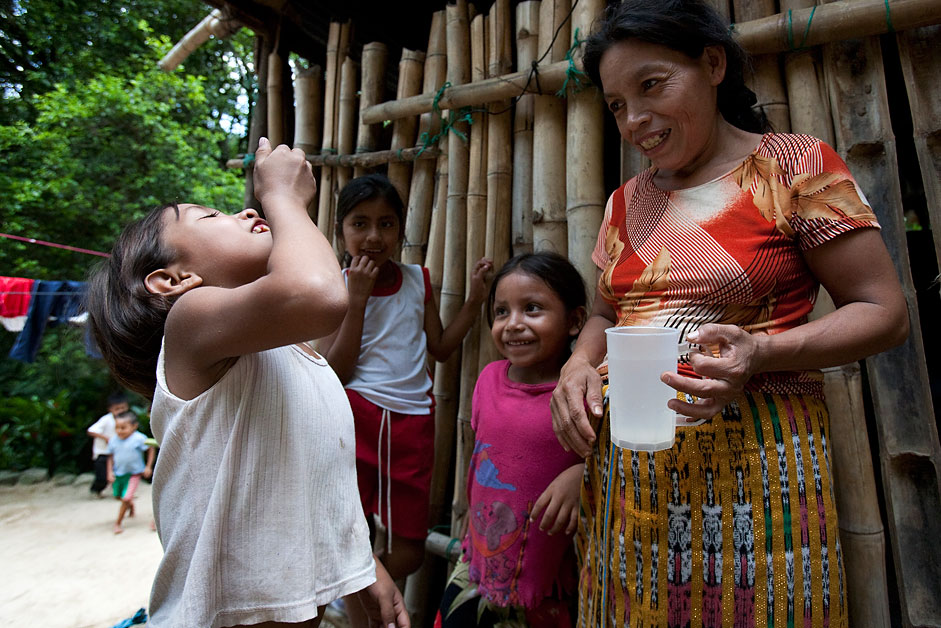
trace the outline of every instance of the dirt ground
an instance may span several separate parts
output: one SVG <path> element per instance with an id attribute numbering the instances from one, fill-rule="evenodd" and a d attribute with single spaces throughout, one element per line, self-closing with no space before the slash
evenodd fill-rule
<path id="1" fill-rule="evenodd" d="M 90 494 L 88 481 L 57 487 L 53 481 L 32 485 L 0 486 L 0 563 L 2 570 L 0 593 L 0 627 L 85 628 L 109 628 L 147 605 L 151 583 L 162 553 L 157 534 L 150 529 L 152 513 L 150 484 L 142 482 L 137 494 L 135 518 L 125 518 L 124 533 L 113 535 L 112 527 L 118 511 L 118 503 L 113 498 L 99 499 Z"/>
<path id="2" fill-rule="evenodd" d="M 137 493 L 135 518 L 125 518 L 123 534 L 113 535 L 112 527 L 118 511 L 118 502 L 110 497 L 110 487 L 106 489 L 107 499 L 99 499 L 89 493 L 90 480 L 62 486 L 47 482 L 31 485 L 0 486 L 0 628 L 109 628 L 147 607 L 152 580 L 162 555 L 162 550 L 157 534 L 149 529 L 152 518 L 151 485 L 142 481 Z M 329 609 L 321 628 L 341 628 L 346 625 L 345 616 Z"/>

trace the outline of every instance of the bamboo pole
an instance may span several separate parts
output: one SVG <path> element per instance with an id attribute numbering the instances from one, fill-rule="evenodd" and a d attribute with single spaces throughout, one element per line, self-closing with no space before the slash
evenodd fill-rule
<path id="1" fill-rule="evenodd" d="M 330 22 L 326 49 L 326 68 L 324 92 L 324 113 L 322 154 L 336 153 L 336 124 L 340 61 L 339 53 L 342 25 L 338 22 Z M 334 231 L 335 184 L 333 167 L 323 167 L 318 188 L 319 196 L 317 226 L 332 243 Z"/>
<path id="2" fill-rule="evenodd" d="M 319 153 L 322 141 L 321 128 L 323 115 L 322 86 L 322 71 L 320 65 L 314 65 L 308 68 L 299 70 L 295 82 L 296 101 L 295 116 L 295 129 L 294 148 L 300 148 L 310 155 Z"/>
<path id="3" fill-rule="evenodd" d="M 241 28 L 241 23 L 225 15 L 221 9 L 214 9 L 192 29 L 184 35 L 158 63 L 158 67 L 166 72 L 171 72 L 177 67 L 191 54 L 212 36 L 222 39 L 229 37 Z"/>
<path id="4" fill-rule="evenodd" d="M 428 162 L 433 166 L 440 153 L 440 148 L 429 148 L 424 150 L 420 145 L 415 147 L 394 151 L 390 149 L 366 153 L 342 155 L 336 154 L 307 154 L 306 157 L 313 167 L 327 166 L 334 167 L 362 167 L 367 169 L 401 161 L 406 162 Z M 239 158 L 227 160 L 225 166 L 229 169 L 244 169 L 244 158 Z"/>
<path id="5" fill-rule="evenodd" d="M 792 49 L 788 34 L 803 33 L 807 23 L 812 21 L 804 46 L 809 47 L 848 38 L 882 34 L 890 31 L 886 16 L 886 0 L 841 0 L 828 5 L 817 7 L 811 20 L 811 9 L 804 9 L 747 22 L 735 24 L 733 31 L 740 44 L 751 54 L 760 54 L 784 52 Z M 529 79 L 529 70 L 487 79 L 479 84 L 471 84 L 448 90 L 439 100 L 440 108 L 460 108 L 516 96 L 523 92 L 550 94 L 558 90 L 564 82 L 568 61 L 540 65 L 538 86 Z M 934 0 L 892 0 L 890 4 L 892 29 L 899 31 L 941 23 L 941 4 Z M 423 113 L 432 109 L 433 96 L 422 95 L 400 101 L 388 101 L 369 108 L 363 112 L 364 122 L 373 123 Z"/>
<path id="6" fill-rule="evenodd" d="M 837 509 L 847 586 L 848 625 L 858 628 L 882 628 L 891 624 L 886 579 L 884 527 L 881 519 L 865 417 L 860 368 L 858 362 L 848 365 L 823 370 L 825 393 L 830 419 L 830 442 L 832 476 Z"/>
<path id="7" fill-rule="evenodd" d="M 566 215 L 566 157 L 564 149 L 566 145 L 566 102 L 555 95 L 536 95 L 534 99 L 533 164 L 533 237 L 535 250 L 550 250 L 567 257 L 568 241 Z M 564 58 L 571 38 L 569 24 L 566 20 L 571 6 L 571 0 L 541 0 L 538 49 L 549 62 L 558 62 Z"/>
<path id="8" fill-rule="evenodd" d="M 440 142 L 442 152 L 438 160 L 435 187 L 435 206 L 432 214 L 426 263 L 435 300 L 440 304 L 443 278 L 446 222 L 445 218 L 448 193 L 448 139 L 445 135 Z M 454 433 L 453 415 L 442 417 L 440 405 L 436 408 L 435 425 L 435 455 L 430 493 L 429 526 L 437 525 L 444 511 Z M 403 594 L 413 625 L 418 626 L 427 624 L 423 620 L 428 604 L 428 591 L 430 583 L 442 581 L 441 568 L 428 552 L 419 570 L 409 576 Z M 438 385 L 436 374 L 435 395 L 444 392 Z M 438 364 L 435 371 L 441 368 Z"/>
<path id="9" fill-rule="evenodd" d="M 268 103 L 267 113 L 268 117 L 268 138 L 272 146 L 277 146 L 284 142 L 282 88 L 283 62 L 278 52 L 274 51 L 268 55 L 267 97 Z"/>
<path id="10" fill-rule="evenodd" d="M 448 160 L 448 147 L 449 139 L 446 135 L 440 142 L 441 152 L 436 164 L 433 207 L 431 214 L 427 252 L 424 263 L 429 271 L 429 277 L 436 303 L 440 311 L 441 294 L 443 285 L 446 216 L 449 165 Z M 432 495 L 436 494 L 433 488 Z"/>
<path id="11" fill-rule="evenodd" d="M 267 135 L 267 78 L 268 64 L 261 61 L 266 59 L 271 50 L 271 43 L 267 40 L 256 36 L 254 50 L 254 65 L 257 75 L 257 83 L 259 91 L 252 113 L 249 137 L 248 149 L 253 158 L 258 145 L 259 138 Z M 250 159 L 247 164 L 243 163 L 245 170 L 245 186 L 244 207 L 250 207 L 260 209 L 260 202 L 254 197 L 253 178 L 254 159 Z"/>
<path id="12" fill-rule="evenodd" d="M 466 142 L 455 136 L 448 140 L 448 169 L 443 270 L 440 308 L 442 323 L 446 326 L 453 320 L 463 302 L 466 243 L 465 238 L 469 168 L 469 148 Z M 436 365 L 435 387 L 436 407 L 436 419 L 435 476 L 446 478 L 451 465 L 458 401 L 458 379 L 461 360 L 460 351 L 456 351 L 447 361 Z M 467 83 L 470 78 L 469 39 L 466 1 L 460 0 L 446 6 L 447 66 L 447 77 L 453 86 Z M 438 492 L 432 494 L 432 515 L 434 524 L 441 520 L 445 506 L 446 482 L 442 481 L 437 487 Z M 461 124 L 459 130 L 466 134 L 468 125 Z"/>
<path id="13" fill-rule="evenodd" d="M 294 148 L 299 148 L 306 153 L 315 154 L 319 153 L 322 139 L 321 135 L 322 111 L 323 107 L 321 82 L 322 72 L 319 65 L 315 65 L 298 70 L 295 82 L 296 103 L 295 110 L 295 125 Z M 313 220 L 317 219 L 318 201 L 314 198 L 307 210 Z"/>
<path id="14" fill-rule="evenodd" d="M 734 25 L 734 31 L 740 44 L 752 55 L 784 52 L 792 49 L 794 40 L 803 43 L 805 48 L 852 38 L 859 38 L 882 34 L 892 31 L 902 31 L 941 22 L 941 3 L 933 0 L 841 0 L 837 2 L 822 2 L 821 6 L 786 12 L 752 21 Z"/>
<path id="15" fill-rule="evenodd" d="M 427 245 L 431 219 L 431 209 L 434 197 L 435 164 L 431 162 L 419 162 L 414 165 L 410 188 L 402 259 L 403 263 L 422 263 Z M 444 11 L 433 12 L 423 75 L 423 94 L 434 94 L 446 80 L 445 21 Z M 421 115 L 419 126 L 419 143 L 424 142 L 423 138 L 430 138 L 440 129 L 440 117 L 429 112 Z"/>
<path id="16" fill-rule="evenodd" d="M 826 84 L 822 69 L 823 65 L 819 48 L 787 52 L 784 56 L 785 83 L 790 115 L 790 127 L 793 132 L 811 135 L 831 145 L 833 144 L 833 133 L 829 99 L 826 92 Z M 814 6 L 816 0 L 781 0 L 781 12 L 794 11 Z M 803 31 L 798 35 L 797 46 L 801 45 Z"/>
<path id="17" fill-rule="evenodd" d="M 909 307 L 911 333 L 904 345 L 868 358 L 866 362 L 875 413 L 890 534 L 903 623 L 907 626 L 941 625 L 941 550 L 934 539 L 941 537 L 941 490 L 941 453 L 934 418 L 914 290 L 907 255 L 895 145 L 890 122 L 879 39 L 871 37 L 830 44 L 823 49 L 834 119 L 836 144 L 879 219 L 883 237 L 895 264 Z"/>
<path id="18" fill-rule="evenodd" d="M 774 54 L 763 54 L 751 56 L 752 74 L 747 81 L 757 96 L 756 108 L 763 110 L 774 130 L 778 132 L 790 132 L 790 120 L 787 99 L 778 56 Z M 733 4 L 736 20 L 748 22 L 761 18 L 776 15 L 776 0 L 733 0 Z"/>
<path id="19" fill-rule="evenodd" d="M 464 272 L 466 213 L 469 159 L 468 145 L 457 136 L 447 139 L 447 172 L 445 208 L 444 216 L 434 216 L 432 230 L 440 226 L 440 219 L 444 218 L 443 266 L 440 299 L 440 312 L 444 326 L 451 322 L 462 304 L 464 293 Z M 436 402 L 436 425 L 434 467 L 431 491 L 430 522 L 433 526 L 442 520 L 446 506 L 447 480 L 451 467 L 455 436 L 455 428 L 458 400 L 458 380 L 461 361 L 460 352 L 456 351 L 447 361 L 437 364 L 434 387 Z M 468 10 L 466 0 L 459 0 L 446 6 L 447 79 L 453 86 L 467 83 L 470 77 Z M 412 620 L 416 625 L 424 625 L 423 617 L 413 611 Z M 431 567 L 426 560 L 427 569 L 420 570 L 427 583 Z M 466 135 L 467 125 L 459 122 L 458 130 Z M 429 243 L 429 256 L 433 253 Z M 436 217 L 439 225 L 434 224 Z"/>
<path id="20" fill-rule="evenodd" d="M 924 187 L 937 260 L 941 268 L 941 147 L 941 98 L 938 87 L 938 78 L 941 74 L 941 58 L 938 53 L 938 43 L 941 39 L 941 26 L 931 26 L 900 33 L 897 37 L 902 68 L 908 95 L 913 123 L 914 139 Z"/>
<path id="21" fill-rule="evenodd" d="M 533 95 L 525 94 L 519 97 L 515 105 L 513 127 L 512 208 L 512 245 L 514 254 L 533 251 L 532 213 Z M 516 37 L 517 67 L 519 71 L 526 71 L 537 57 L 539 6 L 538 0 L 519 2 L 516 8 Z"/>
<path id="22" fill-rule="evenodd" d="M 380 42 L 372 42 L 364 45 L 361 60 L 362 71 L 359 108 L 360 112 L 365 108 L 382 101 L 383 89 L 388 53 L 386 45 Z M 378 142 L 378 128 L 373 125 L 368 125 L 360 122 L 356 136 L 356 153 L 370 153 L 376 150 Z M 366 173 L 366 168 L 362 166 L 355 166 L 353 176 L 358 177 Z"/>
<path id="23" fill-rule="evenodd" d="M 832 478 L 839 517 L 840 539 L 844 557 L 849 625 L 860 628 L 889 626 L 888 586 L 885 559 L 885 534 L 881 518 L 865 416 L 859 363 L 853 364 L 825 370 L 825 390 L 830 420 L 829 434 L 840 435 L 830 439 Z M 784 54 L 785 72 L 793 132 L 807 133 L 832 144 L 832 123 L 829 117 L 829 100 L 826 95 L 822 69 L 818 64 L 821 52 L 806 50 Z M 833 301 L 822 287 L 812 317 L 817 318 L 834 310 Z M 802 9 L 811 0 L 784 0 L 782 10 Z"/>
<path id="24" fill-rule="evenodd" d="M 356 142 L 355 136 L 357 115 L 356 96 L 358 85 L 359 64 L 347 56 L 342 65 L 340 85 L 337 146 L 340 154 L 349 154 L 353 152 Z M 348 183 L 352 175 L 352 168 L 340 166 L 336 170 L 336 184 L 337 194 Z"/>
<path id="25" fill-rule="evenodd" d="M 422 88 L 422 79 L 424 60 L 424 52 L 403 49 L 399 67 L 397 94 L 398 99 L 410 97 L 418 94 Z M 416 137 L 417 115 L 394 120 L 391 147 L 394 151 L 414 146 Z M 398 191 L 406 208 L 408 204 L 412 166 L 410 162 L 401 161 L 390 163 L 388 170 L 388 177 Z"/>
<path id="26" fill-rule="evenodd" d="M 493 77 L 477 83 L 448 87 L 437 101 L 441 109 L 459 109 L 465 106 L 474 106 L 493 101 L 517 96 L 521 93 L 539 93 L 539 88 L 544 93 L 555 93 L 564 82 L 568 61 L 539 66 L 538 83 L 530 77 L 530 69 L 499 77 Z M 399 101 L 388 101 L 367 109 L 363 113 L 363 120 L 371 123 L 424 113 L 432 110 L 435 96 L 424 94 Z"/>
<path id="27" fill-rule="evenodd" d="M 467 510 L 466 474 L 474 443 L 474 435 L 470 424 L 472 395 L 478 373 L 480 333 L 479 316 L 462 342 L 459 396 L 456 427 L 456 451 L 451 524 L 451 535 L 458 536 Z M 476 260 L 483 256 L 486 248 L 487 209 L 486 150 L 488 144 L 486 118 L 482 112 L 475 111 L 470 129 L 469 163 L 467 203 L 465 272 L 465 287 L 470 286 L 470 279 Z M 471 19 L 470 30 L 471 60 L 471 79 L 475 81 L 484 80 L 487 72 L 487 20 L 482 13 Z"/>
<path id="28" fill-rule="evenodd" d="M 487 239 L 484 255 L 493 261 L 495 268 L 499 269 L 511 255 L 511 219 L 513 199 L 513 146 L 511 100 L 504 100 L 491 103 L 488 118 L 487 197 Z M 514 36 L 512 29 L 512 9 L 508 0 L 496 0 L 490 10 L 489 59 L 489 76 L 501 76 L 511 69 Z M 501 358 L 492 340 L 490 330 L 483 316 L 480 323 L 480 337 L 478 371 L 491 362 Z"/>
<path id="29" fill-rule="evenodd" d="M 567 128 L 566 210 L 568 227 L 568 255 L 588 286 L 593 285 L 597 268 L 591 258 L 604 212 L 606 198 L 603 177 L 603 147 L 604 109 L 597 89 L 593 87 L 576 93 L 568 93 Z M 603 0 L 580 0 L 572 15 L 573 34 L 577 28 L 581 39 L 587 38 L 593 23 L 601 16 L 604 6 Z M 576 55 L 580 65 L 581 52 L 580 48 Z M 593 298 L 594 290 L 590 290 L 588 298 Z"/>

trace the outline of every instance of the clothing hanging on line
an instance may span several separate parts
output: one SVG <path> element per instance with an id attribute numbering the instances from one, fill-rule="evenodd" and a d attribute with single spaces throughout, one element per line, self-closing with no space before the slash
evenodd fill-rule
<path id="1" fill-rule="evenodd" d="M 25 323 L 8 356 L 23 362 L 31 362 L 35 360 L 46 327 L 65 323 L 81 321 L 86 283 L 75 281 L 57 281 L 35 280 L 34 282 Z M 85 343 L 87 354 L 97 357 L 101 356 L 91 343 L 86 333 Z"/>
<path id="2" fill-rule="evenodd" d="M 0 322 L 8 331 L 15 332 L 21 331 L 25 325 L 33 288 L 34 280 L 26 278 L 0 276 Z"/>

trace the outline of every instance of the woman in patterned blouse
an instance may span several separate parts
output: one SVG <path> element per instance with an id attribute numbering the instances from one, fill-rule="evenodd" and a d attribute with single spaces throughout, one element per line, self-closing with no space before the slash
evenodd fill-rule
<path id="1" fill-rule="evenodd" d="M 562 372 L 552 402 L 554 428 L 562 445 L 588 458 L 581 502 L 585 517 L 577 540 L 580 558 L 579 626 L 625 626 L 846 626 L 842 559 L 829 470 L 829 427 L 820 369 L 852 362 L 902 343 L 909 332 L 906 305 L 875 216 L 842 159 L 826 144 L 810 136 L 770 132 L 744 80 L 745 57 L 725 21 L 704 2 L 693 0 L 628 0 L 610 7 L 599 29 L 586 43 L 585 66 L 614 117 L 621 135 L 653 164 L 610 196 L 593 256 L 600 273 L 592 314 Z M 626 450 L 611 445 L 604 389 L 605 329 L 613 325 L 674 327 L 688 340 L 707 348 L 661 379 L 679 392 L 667 405 L 689 421 L 679 426 L 672 449 L 651 453 Z M 836 311 L 808 322 L 820 284 L 832 295 Z"/>

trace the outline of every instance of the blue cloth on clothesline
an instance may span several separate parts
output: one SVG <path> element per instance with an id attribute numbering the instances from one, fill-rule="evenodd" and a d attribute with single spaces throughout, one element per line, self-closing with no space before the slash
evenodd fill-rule
<path id="1" fill-rule="evenodd" d="M 13 345 L 9 357 L 24 362 L 34 362 L 46 327 L 69 322 L 68 319 L 78 315 L 83 308 L 83 301 L 86 283 L 77 281 L 54 281 L 36 280 L 34 284 L 26 322 Z"/>

